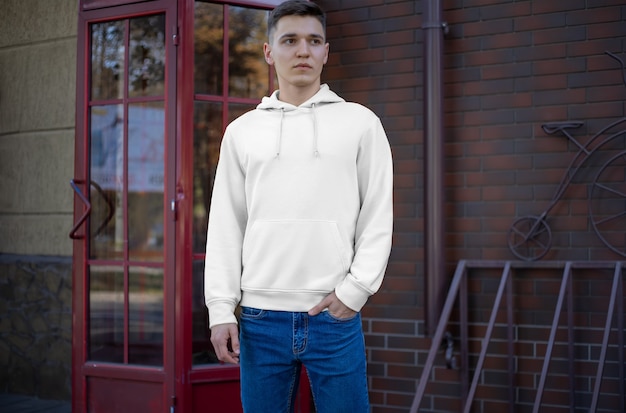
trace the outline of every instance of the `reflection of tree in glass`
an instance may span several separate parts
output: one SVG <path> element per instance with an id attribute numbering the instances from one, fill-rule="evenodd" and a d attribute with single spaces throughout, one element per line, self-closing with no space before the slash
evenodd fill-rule
<path id="1" fill-rule="evenodd" d="M 95 24 L 91 25 L 91 99 L 97 100 L 112 99 L 121 97 L 121 89 L 119 82 L 123 78 L 122 73 L 124 66 L 123 62 L 124 56 L 124 21 L 117 21 Z"/>
<path id="2" fill-rule="evenodd" d="M 164 94 L 165 56 L 165 20 L 164 15 L 149 16 L 130 20 L 130 53 L 129 76 L 129 95 L 134 96 L 151 96 Z"/>
<path id="3" fill-rule="evenodd" d="M 227 6 L 228 24 L 229 29 L 228 38 L 228 90 L 223 90 L 224 22 L 224 6 L 199 2 L 195 2 L 195 92 L 200 94 L 227 95 L 233 97 L 259 99 L 269 92 L 268 87 L 269 70 L 263 55 L 263 44 L 266 39 L 267 21 L 268 11 L 241 7 Z"/>
<path id="4" fill-rule="evenodd" d="M 196 1 L 195 6 L 195 60 L 194 89 L 196 93 L 211 94 L 222 94 L 223 52 L 223 5 L 205 3 Z"/>
<path id="5" fill-rule="evenodd" d="M 247 98 L 259 98 L 268 92 L 268 68 L 263 56 L 263 45 L 267 36 L 267 12 L 258 10 L 235 7 L 231 7 L 229 19 L 229 95 Z"/>

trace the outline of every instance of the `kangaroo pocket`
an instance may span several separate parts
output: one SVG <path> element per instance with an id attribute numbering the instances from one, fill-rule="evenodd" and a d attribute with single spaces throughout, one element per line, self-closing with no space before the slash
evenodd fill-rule
<path id="1" fill-rule="evenodd" d="M 331 221 L 299 220 L 262 220 L 255 222 L 246 234 L 243 247 L 243 265 L 242 288 L 246 290 L 262 290 L 304 292 L 310 291 L 331 292 L 348 271 L 345 245 L 341 238 L 339 229 L 336 223 Z"/>

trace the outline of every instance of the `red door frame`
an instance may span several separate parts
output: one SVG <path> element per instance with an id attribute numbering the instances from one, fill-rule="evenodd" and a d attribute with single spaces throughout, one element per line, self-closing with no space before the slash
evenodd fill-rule
<path id="1" fill-rule="evenodd" d="M 177 183 L 177 197 L 178 241 L 176 247 L 176 256 L 184 258 L 177 260 L 177 315 L 179 329 L 176 340 L 177 348 L 186 350 L 177 352 L 177 377 L 182 378 L 177 381 L 178 407 L 180 412 L 189 413 L 205 412 L 208 405 L 212 410 L 233 413 L 241 410 L 239 399 L 239 368 L 235 366 L 219 365 L 193 367 L 191 350 L 192 344 L 192 310 L 191 306 L 193 290 L 188 275 L 193 273 L 193 248 L 192 244 L 193 224 L 193 199 L 192 195 L 194 155 L 192 142 L 194 134 L 193 122 L 194 102 L 194 0 L 179 0 L 179 32 L 180 40 L 178 48 L 178 83 L 177 108 L 178 112 L 177 145 L 178 160 L 176 169 Z M 210 2 L 270 9 L 285 0 L 211 0 Z M 310 412 L 311 398 L 306 375 L 303 371 L 297 410 L 303 413 Z M 274 78 L 270 75 L 270 89 L 274 88 Z"/>
<path id="2" fill-rule="evenodd" d="M 164 340 L 163 345 L 164 363 L 162 368 L 157 368 L 87 361 L 88 329 L 88 284 L 86 280 L 88 268 L 87 225 L 73 229 L 73 233 L 77 239 L 73 242 L 73 311 L 72 368 L 72 411 L 78 413 L 88 411 L 88 377 L 113 384 L 117 380 L 126 380 L 138 383 L 162 383 L 162 390 L 155 405 L 163 405 L 162 413 L 168 413 L 175 400 L 175 378 L 174 374 L 175 360 L 175 295 L 175 257 L 174 253 L 175 237 L 175 213 L 167 208 L 175 197 L 174 172 L 172 168 L 165 168 L 164 197 L 164 296 L 163 321 Z M 83 0 L 78 15 L 75 158 L 75 182 L 80 190 L 89 193 L 89 104 L 90 42 L 89 25 L 98 22 L 125 19 L 161 13 L 165 15 L 166 87 L 164 99 L 166 111 L 165 128 L 165 165 L 174 165 L 176 160 L 173 142 L 175 137 L 176 123 L 174 113 L 176 102 L 176 76 L 174 63 L 177 57 L 174 42 L 177 21 L 175 0 L 160 0 L 117 7 L 97 8 L 102 6 L 119 4 L 120 0 Z M 79 196 L 74 199 L 74 220 L 81 224 L 84 216 L 88 216 L 89 210 Z M 112 411 L 126 411 L 119 401 L 105 408 Z"/>
<path id="3" fill-rule="evenodd" d="M 177 274 L 188 274 L 177 278 L 178 304 L 176 309 L 179 331 L 176 339 L 178 348 L 186 349 L 177 353 L 177 376 L 183 379 L 177 382 L 177 392 L 180 396 L 178 406 L 181 412 L 190 413 L 205 411 L 207 405 L 216 411 L 226 411 L 233 413 L 241 410 L 239 399 L 239 367 L 226 365 L 192 366 L 192 308 L 190 304 L 193 299 L 192 284 L 187 276 L 193 273 L 194 250 L 192 245 L 193 223 L 193 202 L 194 156 L 192 143 L 194 134 L 193 118 L 194 104 L 194 0 L 179 0 L 179 30 L 180 40 L 178 48 L 178 85 L 177 106 L 178 114 L 177 145 L 178 161 L 176 169 L 177 183 L 177 198 L 178 240 L 176 247 L 176 256 L 185 258 L 177 260 Z M 256 7 L 269 8 L 283 0 L 257 1 L 233 1 L 211 0 L 215 3 L 232 4 Z"/>
<path id="4" fill-rule="evenodd" d="M 193 171 L 194 47 L 194 0 L 159 0 L 144 2 L 136 0 L 81 0 L 78 16 L 75 161 L 75 182 L 82 191 L 88 192 L 89 165 L 88 120 L 90 50 L 89 23 L 121 19 L 156 13 L 166 13 L 167 89 L 165 98 L 167 103 L 166 132 L 165 229 L 164 333 L 165 364 L 162 369 L 88 362 L 87 355 L 88 286 L 86 280 L 88 258 L 87 243 L 83 240 L 74 241 L 72 379 L 73 389 L 72 412 L 87 412 L 88 402 L 87 376 L 164 383 L 163 400 L 164 412 L 173 406 L 176 412 L 193 413 L 205 410 L 208 405 L 213 410 L 234 413 L 239 410 L 239 369 L 235 366 L 215 365 L 194 367 L 192 361 L 192 283 L 190 277 L 193 272 Z M 282 0 L 225 1 L 211 0 L 216 2 L 266 8 L 279 4 Z M 311 400 L 306 377 L 303 372 L 299 411 L 308 413 Z M 78 195 L 74 201 L 74 219 L 78 224 L 89 211 Z M 80 237 L 86 230 L 86 226 L 80 226 L 75 233 Z"/>

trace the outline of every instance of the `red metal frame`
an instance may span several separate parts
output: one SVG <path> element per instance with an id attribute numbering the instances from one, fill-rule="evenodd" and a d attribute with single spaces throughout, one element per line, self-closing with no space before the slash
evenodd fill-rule
<path id="1" fill-rule="evenodd" d="M 144 383 L 149 386 L 156 386 L 154 393 L 158 399 L 152 406 L 163 406 L 163 411 L 169 410 L 174 394 L 175 314 L 172 309 L 175 303 L 175 263 L 174 259 L 175 231 L 174 215 L 166 209 L 175 193 L 173 182 L 175 171 L 165 168 L 164 194 L 164 262 L 158 266 L 163 268 L 165 273 L 163 288 L 164 339 L 163 346 L 164 357 L 163 366 L 157 368 L 108 363 L 92 362 L 87 361 L 88 327 L 88 291 L 87 274 L 89 262 L 87 238 L 74 241 L 73 292 L 73 346 L 72 373 L 73 393 L 72 408 L 74 412 L 86 412 L 89 404 L 88 384 L 89 378 L 106 383 L 124 382 L 133 383 Z M 83 10 L 94 9 L 86 12 L 78 12 L 78 45 L 75 158 L 75 182 L 85 182 L 85 189 L 89 190 L 89 99 L 90 37 L 89 30 L 90 24 L 110 20 L 120 20 L 154 14 L 164 14 L 166 21 L 165 33 L 166 67 L 166 87 L 163 98 L 167 115 L 165 121 L 165 164 L 175 166 L 176 154 L 172 143 L 175 137 L 176 73 L 173 66 L 176 59 L 176 53 L 172 38 L 176 30 L 176 3 L 170 0 L 162 0 L 147 3 L 133 4 L 118 8 L 93 9 L 96 2 L 83 2 Z M 128 362 L 128 283 L 125 279 L 125 290 L 124 362 Z M 86 213 L 79 200 L 75 199 L 75 218 Z M 122 100 L 126 109 L 130 102 L 126 89 Z M 122 261 L 128 263 L 129 258 L 126 251 Z M 117 2 L 102 2 L 110 5 Z M 128 196 L 126 187 L 123 196 Z"/>
<path id="2" fill-rule="evenodd" d="M 204 257 L 193 252 L 192 240 L 193 228 L 193 119 L 194 97 L 193 69 L 194 59 L 194 0 L 160 0 L 145 2 L 134 0 L 81 0 L 78 15 L 75 168 L 74 184 L 78 190 L 89 191 L 89 122 L 90 24 L 104 21 L 126 19 L 159 13 L 166 13 L 166 88 L 165 92 L 166 120 L 164 215 L 165 259 L 164 264 L 164 363 L 162 368 L 149 367 L 88 361 L 88 308 L 89 288 L 86 277 L 89 262 L 87 238 L 74 240 L 73 293 L 72 412 L 87 412 L 89 401 L 89 377 L 96 378 L 101 383 L 127 383 L 162 384 L 164 390 L 157 396 L 164 412 L 175 406 L 177 412 L 190 412 L 207 407 L 204 403 L 209 396 L 203 394 L 206 388 L 215 390 L 209 406 L 217 411 L 238 404 L 239 384 L 239 367 L 222 365 L 192 366 L 192 284 L 189 279 L 193 271 L 193 261 Z M 74 198 L 74 219 L 78 224 L 74 236 L 88 230 L 87 225 L 82 225 L 89 213 L 81 197 L 77 194 Z M 219 0 L 216 3 L 271 9 L 282 0 L 225 1 Z M 311 401 L 310 394 L 305 392 L 300 396 L 299 411 L 308 412 Z M 270 71 L 270 88 L 274 89 L 274 76 Z M 224 390 L 236 400 L 226 400 Z M 129 285 L 125 282 L 124 291 L 127 298 Z M 125 337 L 128 337 L 128 324 L 125 320 Z M 127 390 L 125 397 L 137 399 Z M 123 100 L 127 105 L 130 100 L 126 93 Z M 302 384 L 306 386 L 308 382 L 303 374 Z M 251 103 L 247 100 L 236 99 L 240 103 Z M 128 362 L 128 350 L 124 355 L 124 361 Z M 235 99 L 222 102 L 226 105 Z M 129 262 L 126 254 L 123 262 Z"/>
<path id="3" fill-rule="evenodd" d="M 186 350 L 177 353 L 177 376 L 184 379 L 177 381 L 177 394 L 181 395 L 177 407 L 183 412 L 191 412 L 204 407 L 204 403 L 213 396 L 211 392 L 206 392 L 206 385 L 228 382 L 237 382 L 236 402 L 238 405 L 238 394 L 239 368 L 235 366 L 221 365 L 193 365 L 191 352 L 192 342 L 192 285 L 188 277 L 193 271 L 193 261 L 204 260 L 204 254 L 194 253 L 192 244 L 193 224 L 193 173 L 194 157 L 192 141 L 194 133 L 193 124 L 194 102 L 199 101 L 219 102 L 223 105 L 222 124 L 225 129 L 228 122 L 228 103 L 257 103 L 252 99 L 228 98 L 228 58 L 223 59 L 223 85 L 225 89 L 220 96 L 196 96 L 194 92 L 194 1 L 178 0 L 179 10 L 180 43 L 178 49 L 178 53 L 177 138 L 177 188 L 178 239 L 176 247 L 176 256 L 185 258 L 177 260 L 177 282 L 178 300 L 176 309 L 179 331 L 177 331 L 177 346 Z M 211 3 L 270 9 L 283 0 L 259 1 L 228 1 L 218 0 Z M 233 411 L 233 401 L 225 396 L 211 399 L 211 408 L 224 411 Z M 228 8 L 225 8 L 224 33 L 228 33 Z M 302 398 L 302 404 L 307 406 L 307 412 L 311 397 L 306 393 Z M 227 55 L 229 46 L 228 37 L 224 36 L 224 54 Z M 274 88 L 274 75 L 270 70 L 270 89 Z"/>

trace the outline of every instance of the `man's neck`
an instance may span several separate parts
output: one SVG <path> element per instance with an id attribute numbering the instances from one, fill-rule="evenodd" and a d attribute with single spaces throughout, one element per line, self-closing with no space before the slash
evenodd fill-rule
<path id="1" fill-rule="evenodd" d="M 317 83 L 317 84 L 312 85 L 305 88 L 290 85 L 284 88 L 279 85 L 279 93 L 278 98 L 279 100 L 293 105 L 298 106 L 310 99 L 313 96 L 320 90 L 321 84 Z"/>

